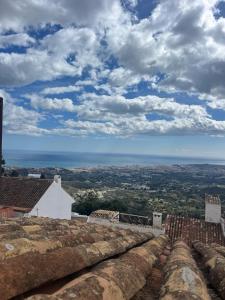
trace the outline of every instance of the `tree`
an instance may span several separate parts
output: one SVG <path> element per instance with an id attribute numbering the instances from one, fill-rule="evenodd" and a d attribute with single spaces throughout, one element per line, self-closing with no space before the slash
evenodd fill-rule
<path id="1" fill-rule="evenodd" d="M 11 174 L 9 175 L 12 177 L 18 177 L 19 175 L 18 171 L 16 170 L 12 170 Z"/>
<path id="2" fill-rule="evenodd" d="M 92 191 L 80 196 L 79 195 L 75 201 L 75 202 L 72 207 L 72 211 L 76 212 L 83 215 L 90 215 L 92 212 L 100 209 L 111 210 L 122 212 L 127 212 L 127 206 L 122 201 L 117 199 L 109 200 L 100 199 L 97 193 L 93 191 Z"/>
<path id="3" fill-rule="evenodd" d="M 5 169 L 4 170 L 5 161 L 2 157 L 2 159 L 0 158 L 1 159 L 0 170 L 0 176 L 3 175 L 4 175 Z"/>
<path id="4" fill-rule="evenodd" d="M 87 193 L 82 196 L 81 195 L 73 205 L 72 210 L 79 213 L 79 214 L 88 215 L 93 211 L 100 209 L 101 203 L 97 194 L 93 191 Z"/>
<path id="5" fill-rule="evenodd" d="M 102 205 L 102 208 L 108 210 L 123 212 L 123 213 L 127 212 L 127 207 L 121 200 L 115 199 L 116 200 L 108 201 L 104 201 Z"/>

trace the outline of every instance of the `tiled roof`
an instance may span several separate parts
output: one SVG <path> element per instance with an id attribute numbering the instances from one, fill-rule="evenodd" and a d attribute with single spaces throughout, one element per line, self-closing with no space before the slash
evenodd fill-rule
<path id="1" fill-rule="evenodd" d="M 183 241 L 176 241 L 171 247 L 165 234 L 155 238 L 151 233 L 146 234 L 137 233 L 130 230 L 117 229 L 100 225 L 87 223 L 80 220 L 54 220 L 46 218 L 33 218 L 11 219 L 6 220 L 4 224 L 0 224 L 0 299 L 59 300 L 153 300 L 159 299 L 164 300 L 211 300 L 225 299 L 223 292 L 223 280 L 225 267 L 219 270 L 219 264 L 215 267 L 213 259 L 224 262 L 225 258 L 214 249 L 219 245 L 213 245 L 214 248 L 197 243 L 193 244 L 196 250 L 197 260 L 195 260 L 189 247 Z M 210 267 L 208 275 L 204 272 L 205 278 L 200 269 L 199 261 L 203 259 Z M 207 278 L 209 274 L 214 274 L 210 278 L 210 285 Z"/>
<path id="2" fill-rule="evenodd" d="M 0 300 L 8 299 L 36 288 L 48 282 L 52 282 L 61 279 L 85 269 L 106 259 L 123 253 L 136 246 L 149 241 L 154 236 L 151 233 L 147 234 L 135 233 L 128 230 L 118 229 L 114 229 L 94 224 L 89 224 L 78 220 L 66 221 L 53 220 L 42 218 L 26 218 L 18 220 L 12 219 L 4 224 L 0 225 Z M 142 250 L 142 254 L 145 254 L 147 250 Z M 156 243 L 152 247 L 157 247 Z M 68 283 L 66 278 L 64 283 Z M 154 261 L 154 256 L 151 261 Z"/>
<path id="3" fill-rule="evenodd" d="M 11 177 L 0 177 L 0 206 L 9 206 L 27 208 L 31 208 L 31 210 L 40 199 L 52 183 L 52 180 L 36 179 L 13 178 Z"/>
<path id="4" fill-rule="evenodd" d="M 206 245 L 198 241 L 197 241 L 193 243 L 194 249 L 200 254 L 203 259 L 203 261 L 209 277 L 211 285 L 212 285 L 221 297 L 221 299 L 225 299 L 225 279 L 224 281 L 225 275 L 225 257 L 219 253 L 212 247 L 208 245 Z"/>
<path id="5" fill-rule="evenodd" d="M 168 215 L 166 219 L 165 226 L 165 232 L 169 237 L 172 243 L 178 239 L 181 239 L 191 246 L 193 241 L 198 240 L 204 243 L 216 243 L 221 245 L 225 245 L 225 242 L 220 224 L 210 223 L 206 222 L 203 220 L 193 218 L 189 218 L 173 215 Z"/>

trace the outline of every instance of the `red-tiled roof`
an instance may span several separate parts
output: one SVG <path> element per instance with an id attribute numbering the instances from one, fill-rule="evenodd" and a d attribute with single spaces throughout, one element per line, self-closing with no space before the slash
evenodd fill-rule
<path id="1" fill-rule="evenodd" d="M 76 220 L 53 220 L 45 218 L 34 218 L 26 218 L 6 220 L 4 224 L 0 224 L 0 300 L 6 300 L 29 291 L 34 290 L 29 294 L 21 298 L 26 298 L 30 295 L 53 291 L 55 288 L 60 289 L 60 285 L 77 284 L 73 282 L 77 276 L 74 274 L 81 271 L 88 272 L 87 268 L 103 261 L 103 267 L 97 278 L 101 278 L 101 272 L 107 272 L 107 267 L 111 262 L 114 266 L 113 279 L 121 283 L 118 288 L 121 295 L 127 293 L 133 296 L 135 292 L 144 285 L 143 279 L 150 273 L 152 264 L 157 260 L 156 256 L 162 250 L 168 239 L 164 236 L 159 238 L 153 239 L 153 234 L 149 233 L 138 233 L 122 229 L 116 229 L 95 224 L 89 224 Z M 84 297 L 81 299 L 95 299 L 97 284 L 92 287 L 84 286 L 83 292 L 91 297 Z M 109 259 L 116 256 L 124 258 L 111 260 Z M 74 299 L 66 296 L 61 299 Z M 107 300 L 120 299 L 108 297 Z M 55 282 L 55 287 L 53 282 L 61 279 L 61 282 Z M 129 253 L 125 256 L 121 254 Z M 104 289 L 100 286 L 103 293 Z M 104 262 L 106 259 L 106 268 Z"/>
<path id="2" fill-rule="evenodd" d="M 6 177 L 2 177 L 0 180 L 0 206 L 8 206 L 28 208 L 33 208 L 43 195 L 52 183 L 52 180 L 36 179 L 12 178 Z"/>
<path id="3" fill-rule="evenodd" d="M 224 282 L 225 270 L 225 258 L 214 251 L 219 248 L 206 247 L 200 243 L 195 243 L 192 251 L 184 242 L 178 241 L 170 246 L 165 235 L 155 237 L 150 233 L 138 233 L 127 230 L 89 223 L 79 220 L 56 220 L 45 218 L 30 217 L 32 218 L 5 219 L 4 223 L 0 223 L 0 290 L 1 300 L 15 299 L 44 300 L 67 300 L 71 299 L 82 300 L 86 299 L 97 300 L 142 300 L 149 299 L 153 300 L 184 299 L 213 300 L 225 299 L 225 286 Z M 208 276 L 209 266 L 214 276 Z M 219 250 L 225 253 L 225 247 L 220 246 Z M 206 262 L 207 268 L 202 268 Z M 219 292 L 222 298 L 218 297 Z"/>
<path id="4" fill-rule="evenodd" d="M 166 220 L 165 225 L 166 234 L 169 236 L 172 243 L 177 239 L 181 239 L 185 241 L 190 246 L 193 241 L 198 240 L 206 244 L 211 243 L 217 243 L 221 245 L 225 245 L 225 242 L 220 224 L 210 223 L 206 222 L 203 220 L 192 218 L 187 218 L 179 216 L 172 215 L 168 215 Z"/>

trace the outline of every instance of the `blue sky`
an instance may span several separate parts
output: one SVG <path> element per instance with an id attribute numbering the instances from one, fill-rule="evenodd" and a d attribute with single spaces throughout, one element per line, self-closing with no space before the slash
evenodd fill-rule
<path id="1" fill-rule="evenodd" d="M 18 0 L 16 4 L 14 0 L 2 0 L 0 4 L 0 95 L 4 97 L 4 148 L 57 151 L 113 152 L 212 157 L 225 158 L 225 2 L 213 0 L 198 0 L 191 3 L 187 0 L 161 0 L 157 1 L 141 0 L 66 0 L 50 1 Z"/>

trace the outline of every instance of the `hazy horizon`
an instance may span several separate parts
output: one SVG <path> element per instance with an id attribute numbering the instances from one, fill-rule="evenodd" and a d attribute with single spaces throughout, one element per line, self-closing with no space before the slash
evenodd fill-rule
<path id="1" fill-rule="evenodd" d="M 65 169 L 100 167 L 135 166 L 139 167 L 158 166 L 183 165 L 225 165 L 225 159 L 214 158 L 192 157 L 172 156 L 152 155 L 140 154 L 118 153 L 85 152 L 46 151 L 12 150 L 4 151 L 4 157 L 6 162 L 6 166 L 10 167 L 35 168 L 67 168 Z"/>
<path id="2" fill-rule="evenodd" d="M 58 153 L 73 154 L 102 154 L 117 155 L 121 155 L 126 156 L 124 155 L 137 156 L 148 156 L 157 157 L 186 158 L 206 159 L 225 160 L 225 157 L 202 156 L 202 155 L 197 156 L 179 155 L 167 154 L 147 153 L 143 153 L 123 152 L 118 152 L 114 151 L 110 152 L 94 151 L 77 151 L 57 150 L 46 150 L 32 149 L 19 148 L 15 149 L 3 149 L 3 154 L 9 152 L 21 151 L 22 152 L 50 153 L 54 154 Z"/>

